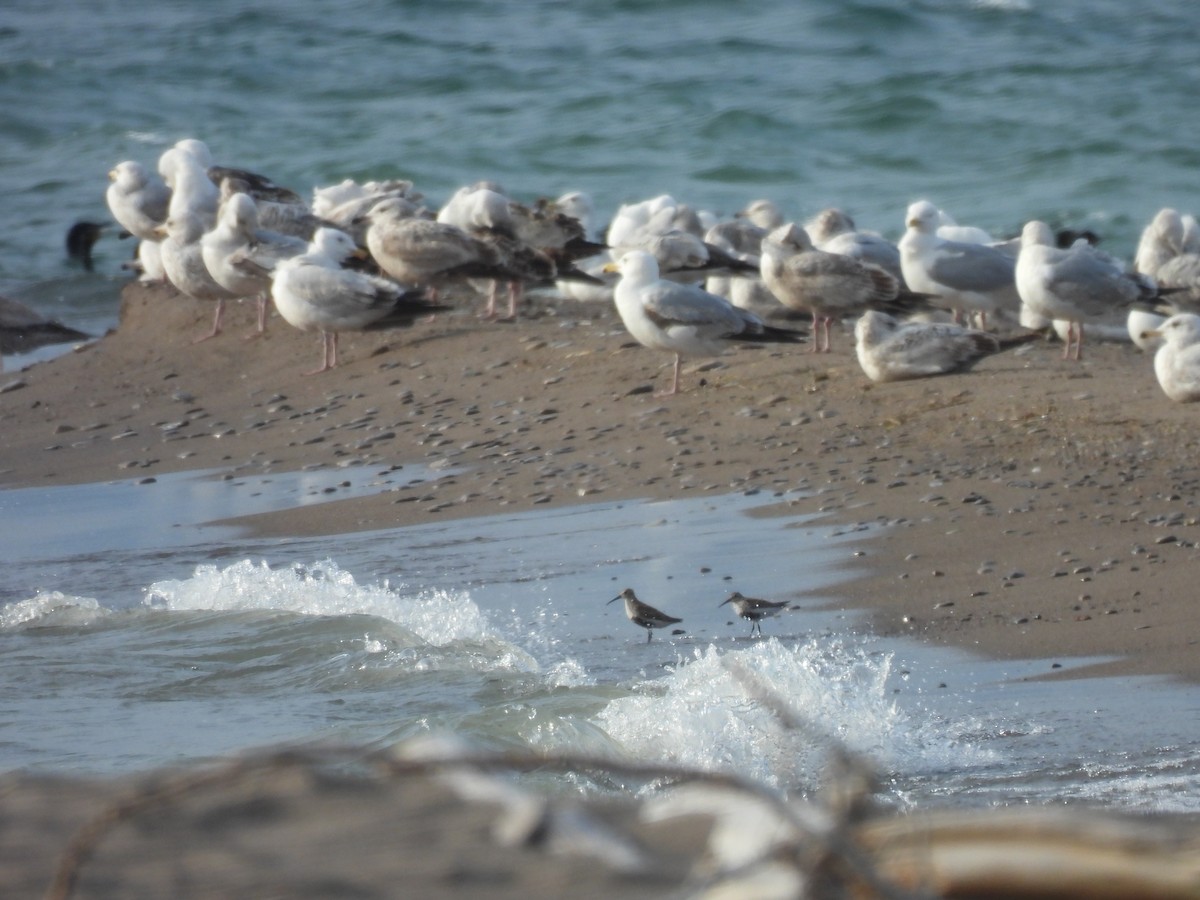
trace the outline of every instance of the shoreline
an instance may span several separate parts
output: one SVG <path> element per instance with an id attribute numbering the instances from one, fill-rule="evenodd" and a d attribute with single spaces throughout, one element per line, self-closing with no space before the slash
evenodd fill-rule
<path id="1" fill-rule="evenodd" d="M 1067 676 L 1143 674 L 1200 679 L 1200 617 L 1190 600 L 1187 563 L 1196 559 L 1195 475 L 1186 462 L 1198 454 L 1193 409 L 1166 400 L 1154 379 L 1151 359 L 1127 344 L 1088 344 L 1082 364 L 1058 359 L 1059 346 L 1040 342 L 984 360 L 969 373 L 875 386 L 859 371 L 848 332 L 835 334 L 833 353 L 812 355 L 804 348 L 736 350 L 719 359 L 685 365 L 680 396 L 658 399 L 670 359 L 634 344 L 610 307 L 536 296 L 519 322 L 502 325 L 477 319 L 478 299 L 458 298 L 452 312 L 403 330 L 343 335 L 343 367 L 306 379 L 318 341 L 273 317 L 265 336 L 249 341 L 253 304 L 232 304 L 224 335 L 196 345 L 212 308 L 178 296 L 170 287 L 130 284 L 124 289 L 119 327 L 83 349 L 0 377 L 0 488 L 135 479 L 204 468 L 240 475 L 339 467 L 394 471 L 417 464 L 449 474 L 405 489 L 225 521 L 264 537 L 326 535 L 585 502 L 668 498 L 746 491 L 774 495 L 782 511 L 825 514 L 848 527 L 871 525 L 871 534 L 829 608 L 863 609 L 870 629 L 970 650 L 994 658 L 1117 658 Z"/>

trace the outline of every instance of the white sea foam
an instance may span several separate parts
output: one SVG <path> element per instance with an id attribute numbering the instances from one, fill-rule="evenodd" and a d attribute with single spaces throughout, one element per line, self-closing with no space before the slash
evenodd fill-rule
<path id="1" fill-rule="evenodd" d="M 830 741 L 868 758 L 881 770 L 945 765 L 951 755 L 958 766 L 964 765 L 964 751 L 943 727 L 914 722 L 893 702 L 888 684 L 891 655 L 870 655 L 860 647 L 822 639 L 791 647 L 771 638 L 745 650 L 727 651 L 710 645 L 665 678 L 640 685 L 636 693 L 610 702 L 596 720 L 630 757 L 703 769 L 733 772 L 757 781 L 785 788 L 814 786 L 820 781 Z M 788 730 L 768 707 L 754 697 L 733 670 L 740 667 L 788 705 L 796 717 L 812 726 Z"/>
<path id="2" fill-rule="evenodd" d="M 330 559 L 311 564 L 272 568 L 264 561 L 243 560 L 224 568 L 201 564 L 189 579 L 156 582 L 147 589 L 144 604 L 163 610 L 285 611 L 303 615 L 337 616 L 370 615 L 389 620 L 410 631 L 429 644 L 443 646 L 456 642 L 489 641 L 500 637 L 468 594 L 437 589 L 409 594 L 385 583 L 362 585 Z"/>
<path id="3" fill-rule="evenodd" d="M 0 608 L 0 631 L 32 626 L 75 626 L 86 625 L 109 612 L 93 598 L 70 596 L 59 591 L 41 592 L 29 599 L 8 604 Z"/>

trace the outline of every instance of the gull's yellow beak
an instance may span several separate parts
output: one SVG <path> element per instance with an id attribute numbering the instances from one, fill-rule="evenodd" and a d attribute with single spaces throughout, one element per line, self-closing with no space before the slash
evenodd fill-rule
<path id="1" fill-rule="evenodd" d="M 603 267 L 602 271 L 605 273 L 616 273 L 620 272 L 618 263 L 614 262 L 610 262 Z"/>
<path id="2" fill-rule="evenodd" d="M 108 171 L 108 177 L 110 181 L 115 181 L 118 176 L 115 168 Z"/>

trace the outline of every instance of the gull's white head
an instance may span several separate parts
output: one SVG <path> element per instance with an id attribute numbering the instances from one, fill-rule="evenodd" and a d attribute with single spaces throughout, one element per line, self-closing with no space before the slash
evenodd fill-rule
<path id="1" fill-rule="evenodd" d="M 849 215 L 840 209 L 836 208 L 828 208 L 821 211 L 806 223 L 805 228 L 818 243 L 828 240 L 839 234 L 855 231 L 855 223 Z"/>
<path id="2" fill-rule="evenodd" d="M 784 222 L 784 218 L 782 212 L 772 200 L 763 198 L 753 201 L 736 214 L 735 217 L 746 218 L 757 226 L 766 230 L 774 229 Z"/>
<path id="3" fill-rule="evenodd" d="M 779 248 L 793 253 L 812 250 L 813 246 L 808 234 L 804 229 L 792 222 L 788 222 L 772 230 L 763 240 L 763 246 L 764 250 Z"/>
<path id="4" fill-rule="evenodd" d="M 617 271 L 625 279 L 640 283 L 655 282 L 659 277 L 659 266 L 655 257 L 650 253 L 640 250 L 631 250 L 622 254 L 615 263 L 611 263 L 605 266 L 605 271 Z"/>
<path id="5" fill-rule="evenodd" d="M 176 142 L 173 147 L 195 160 L 197 164 L 206 169 L 210 168 L 213 164 L 213 157 L 208 147 L 203 141 L 193 138 L 185 138 Z"/>
<path id="6" fill-rule="evenodd" d="M 1189 346 L 1200 341 L 1200 315 L 1189 313 L 1180 313 L 1170 317 L 1158 328 L 1145 334 L 1152 337 L 1156 336 L 1162 338 L 1167 346 L 1175 348 Z"/>
<path id="7" fill-rule="evenodd" d="M 361 255 L 362 251 L 357 246 L 352 238 L 344 232 L 333 228 L 321 227 L 313 235 L 309 249 L 310 253 L 322 255 L 337 263 L 355 255 Z"/>
<path id="8" fill-rule="evenodd" d="M 148 182 L 148 172 L 141 163 L 133 160 L 127 160 L 117 164 L 108 174 L 110 180 L 127 189 L 136 189 L 143 186 Z"/>
<path id="9" fill-rule="evenodd" d="M 366 214 L 366 218 L 372 222 L 392 222 L 413 217 L 413 205 L 401 197 L 390 197 L 373 205 Z"/>
<path id="10" fill-rule="evenodd" d="M 219 223 L 228 228 L 237 230 L 244 229 L 255 229 L 258 224 L 258 208 L 253 198 L 243 192 L 238 192 L 229 196 L 221 206 L 219 218 Z"/>
<path id="11" fill-rule="evenodd" d="M 858 343 L 869 345 L 875 344 L 883 340 L 897 328 L 898 324 L 897 320 L 889 314 L 876 310 L 869 310 L 860 317 L 855 326 L 855 338 Z"/>
<path id="12" fill-rule="evenodd" d="M 1181 214 L 1175 208 L 1162 208 L 1152 220 L 1151 225 L 1154 234 L 1167 243 L 1174 249 L 1178 251 L 1182 247 L 1184 232 L 1184 226 Z"/>
<path id="13" fill-rule="evenodd" d="M 1053 247 L 1056 243 L 1054 234 L 1046 223 L 1038 220 L 1031 220 L 1023 226 L 1020 243 L 1022 248 L 1039 245 Z"/>
<path id="14" fill-rule="evenodd" d="M 906 214 L 906 226 L 924 233 L 935 233 L 940 222 L 941 214 L 933 204 L 925 200 L 913 202 L 908 208 Z"/>

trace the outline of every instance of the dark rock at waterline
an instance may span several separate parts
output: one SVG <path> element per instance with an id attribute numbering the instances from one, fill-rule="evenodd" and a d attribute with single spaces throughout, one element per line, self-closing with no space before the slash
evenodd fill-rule
<path id="1" fill-rule="evenodd" d="M 15 354 L 27 352 L 42 346 L 91 338 L 86 333 L 46 318 L 23 304 L 5 297 L 0 297 L 0 354 Z"/>

